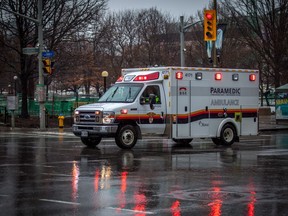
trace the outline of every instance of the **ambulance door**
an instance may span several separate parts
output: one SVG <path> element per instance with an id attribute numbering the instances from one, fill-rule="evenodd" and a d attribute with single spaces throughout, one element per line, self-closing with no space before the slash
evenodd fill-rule
<path id="1" fill-rule="evenodd" d="M 152 84 L 146 86 L 141 94 L 139 104 L 139 119 L 141 132 L 144 134 L 164 134 L 165 126 L 165 118 L 167 111 L 165 98 L 163 88 L 164 87 L 160 84 Z M 150 102 L 151 98 L 153 98 L 152 106 L 151 108 Z"/>
<path id="2" fill-rule="evenodd" d="M 176 133 L 176 137 L 179 138 L 187 138 L 191 137 L 190 130 L 191 124 L 190 126 L 191 100 L 191 81 L 187 81 L 181 80 L 182 81 L 177 81 L 176 90 L 176 112 L 177 116 Z"/>

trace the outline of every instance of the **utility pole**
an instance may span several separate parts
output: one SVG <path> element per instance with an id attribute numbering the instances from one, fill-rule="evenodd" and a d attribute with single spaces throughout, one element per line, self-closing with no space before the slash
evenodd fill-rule
<path id="1" fill-rule="evenodd" d="M 184 42 L 185 44 L 184 34 L 186 30 L 187 29 L 199 23 L 200 21 L 194 22 L 196 23 L 189 24 L 185 26 L 184 25 L 184 16 L 180 16 L 180 55 L 181 67 L 185 67 L 185 58 L 184 51 L 185 53 Z"/>
<path id="2" fill-rule="evenodd" d="M 43 42 L 43 29 L 42 18 L 43 20 L 42 13 L 42 0 L 38 0 L 38 3 L 37 8 L 38 12 L 37 19 L 32 18 L 16 12 L 9 10 L 8 10 L 1 5 L 0 9 L 6 10 L 8 12 L 24 18 L 32 21 L 38 25 L 38 41 L 39 45 L 38 60 L 38 67 L 39 81 L 37 87 L 38 94 L 39 108 L 40 128 L 41 129 L 45 129 L 45 98 L 44 93 L 45 95 L 44 88 L 44 78 L 42 70 L 42 62 Z"/>
<path id="3" fill-rule="evenodd" d="M 39 45 L 38 60 L 38 67 L 39 79 L 38 92 L 39 96 L 38 94 L 39 107 L 40 128 L 41 129 L 45 129 L 45 100 L 46 98 L 44 94 L 45 94 L 44 85 L 44 79 L 42 66 L 42 62 L 43 42 L 43 25 L 42 21 L 43 17 L 42 12 L 42 0 L 38 0 L 38 19 L 37 17 L 38 23 L 38 41 Z"/>
<path id="4" fill-rule="evenodd" d="M 213 67 L 216 68 L 217 66 L 217 61 L 216 46 L 216 41 L 213 41 Z M 216 24 L 217 22 L 217 0 L 213 0 L 213 5 L 215 12 L 216 20 Z M 216 33 L 217 35 L 217 31 L 216 29 Z"/>
<path id="5" fill-rule="evenodd" d="M 184 16 L 180 16 L 180 53 L 181 67 L 184 67 L 185 66 L 185 62 L 184 47 L 184 30 L 185 32 L 184 25 Z"/>

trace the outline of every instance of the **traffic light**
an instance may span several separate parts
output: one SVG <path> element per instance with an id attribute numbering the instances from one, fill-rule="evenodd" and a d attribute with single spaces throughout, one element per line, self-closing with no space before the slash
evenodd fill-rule
<path id="1" fill-rule="evenodd" d="M 50 76 L 52 72 L 51 65 L 51 60 L 48 58 L 44 59 L 42 59 L 43 65 L 43 70 L 44 74 L 49 74 Z"/>
<path id="2" fill-rule="evenodd" d="M 217 24 L 216 10 L 205 10 L 204 13 L 204 41 L 215 41 L 217 36 L 217 27 L 216 22 Z"/>

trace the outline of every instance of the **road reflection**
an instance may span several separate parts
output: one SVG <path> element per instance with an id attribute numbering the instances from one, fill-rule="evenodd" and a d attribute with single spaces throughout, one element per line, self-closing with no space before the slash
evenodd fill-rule
<path id="1" fill-rule="evenodd" d="M 72 201 L 75 202 L 77 201 L 78 193 L 78 185 L 80 172 L 79 167 L 76 162 L 77 161 L 73 161 L 72 172 Z"/>
<path id="2" fill-rule="evenodd" d="M 108 191 L 113 190 L 114 197 L 117 204 L 115 209 L 115 213 L 120 214 L 128 210 L 133 211 L 135 216 L 146 216 L 149 211 L 160 204 L 160 198 L 157 191 L 163 191 L 160 184 L 151 180 L 145 181 L 145 177 L 151 178 L 149 173 L 155 169 L 166 170 L 169 166 L 172 171 L 189 171 L 204 170 L 211 167 L 218 169 L 227 165 L 241 167 L 241 159 L 245 159 L 237 149 L 227 148 L 223 148 L 216 151 L 212 149 L 207 151 L 203 150 L 203 154 L 210 160 L 203 160 L 202 154 L 194 154 L 186 150 L 182 150 L 188 148 L 183 146 L 179 148 L 174 147 L 172 154 L 168 156 L 165 150 L 165 154 L 158 151 L 156 156 L 154 152 L 145 153 L 131 150 L 119 150 L 116 152 L 104 152 L 99 149 L 83 149 L 81 154 L 87 163 L 91 162 L 95 168 L 95 162 L 97 165 L 94 171 L 94 190 L 96 197 L 98 193 L 103 194 L 103 190 L 110 194 Z M 202 191 L 203 195 L 198 195 L 208 198 L 207 206 L 210 212 L 205 215 L 214 216 L 220 216 L 224 213 L 223 205 L 229 204 L 229 197 L 237 193 L 237 191 L 232 192 L 222 191 L 222 187 L 223 181 L 213 179 L 209 180 L 212 186 L 208 191 Z M 246 197 L 247 208 L 246 213 L 247 216 L 254 216 L 256 197 L 254 185 L 252 183 L 247 186 L 249 193 Z M 181 207 L 182 200 L 171 200 L 169 209 L 172 216 L 181 216 L 183 213 Z M 73 167 L 74 184 L 78 183 L 78 176 L 80 172 L 79 167 L 74 164 Z M 139 182 L 135 182 L 135 172 L 144 178 Z M 112 180 L 120 183 L 119 187 L 110 184 Z M 76 186 L 73 186 L 73 195 L 77 192 Z M 154 160 L 158 162 L 155 164 L 149 162 Z M 168 194 L 173 194 L 173 191 L 167 191 Z M 216 179 L 222 179 L 217 174 Z M 164 164 L 166 166 L 160 166 L 156 164 Z M 189 196 L 184 193 L 182 197 Z M 111 159 L 117 156 L 117 160 Z M 196 197 L 197 192 L 193 192 Z M 194 202 L 198 203 L 197 198 Z M 153 174 L 157 175 L 157 171 Z M 188 147 L 191 151 L 192 148 Z M 147 177 L 145 174 L 147 171 Z"/>
<path id="3" fill-rule="evenodd" d="M 211 209 L 209 215 L 210 216 L 220 216 L 221 214 L 221 209 L 223 202 L 221 191 L 221 188 L 217 186 L 214 186 L 212 189 L 212 194 L 211 199 L 212 199 L 210 203 L 208 205 Z"/>
<path id="4" fill-rule="evenodd" d="M 177 200 L 176 201 L 172 203 L 170 210 L 171 210 L 172 216 L 181 216 L 181 213 L 180 202 L 181 201 Z"/>
<path id="5" fill-rule="evenodd" d="M 247 206 L 247 216 L 254 216 L 255 214 L 255 205 L 257 200 L 256 197 L 256 193 L 253 182 L 250 182 L 249 186 L 247 187 L 249 187 L 249 191 L 250 195 L 249 198 L 249 202 Z"/>
<path id="6" fill-rule="evenodd" d="M 0 210 L 3 215 L 52 215 L 56 212 L 62 215 L 135 215 L 139 216 L 158 215 L 170 215 L 174 216 L 195 215 L 217 216 L 234 214 L 251 216 L 263 214 L 268 215 L 285 215 L 287 208 L 286 202 L 288 198 L 287 187 L 287 167 L 288 163 L 286 145 L 287 135 L 261 137 L 231 148 L 216 147 L 211 143 L 197 143 L 192 146 L 177 146 L 167 141 L 151 141 L 132 150 L 121 150 L 114 146 L 110 141 L 98 148 L 91 149 L 83 148 L 72 138 L 51 135 L 47 136 L 7 137 L 3 138 L 1 133 L 0 140 L 0 197 L 4 203 L 0 206 Z"/>

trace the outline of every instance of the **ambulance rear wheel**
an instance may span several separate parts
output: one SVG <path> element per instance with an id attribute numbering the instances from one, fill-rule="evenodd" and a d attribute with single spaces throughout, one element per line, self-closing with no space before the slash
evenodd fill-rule
<path id="1" fill-rule="evenodd" d="M 117 134 L 115 138 L 115 143 L 116 141 L 117 146 L 123 149 L 130 149 L 134 147 L 136 143 L 138 138 L 136 129 L 131 125 L 125 125 L 121 127 Z"/>
<path id="2" fill-rule="evenodd" d="M 175 138 L 171 139 L 178 144 L 183 145 L 187 145 L 194 139 L 173 139 Z"/>
<path id="3" fill-rule="evenodd" d="M 221 131 L 220 137 L 220 141 L 222 145 L 227 146 L 231 146 L 234 142 L 236 138 L 236 131 L 234 126 L 230 124 L 225 124 L 227 125 L 224 125 Z"/>
<path id="4" fill-rule="evenodd" d="M 100 143 L 102 138 L 100 137 L 81 137 L 81 139 L 82 143 L 88 147 L 92 147 L 91 148 L 95 147 Z"/>

